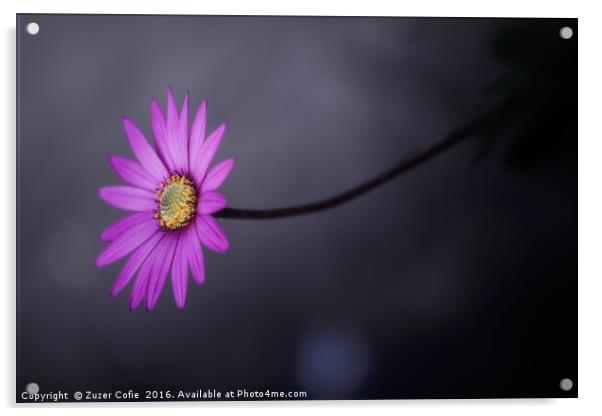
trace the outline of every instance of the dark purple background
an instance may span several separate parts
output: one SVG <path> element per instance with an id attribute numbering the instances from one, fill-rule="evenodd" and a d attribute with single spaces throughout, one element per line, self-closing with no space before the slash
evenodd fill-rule
<path id="1" fill-rule="evenodd" d="M 18 20 L 19 237 L 17 393 L 29 382 L 38 382 L 42 392 L 62 390 L 187 389 L 307 390 L 309 398 L 570 397 L 557 386 L 562 377 L 577 380 L 577 127 L 568 123 L 568 145 L 555 152 L 545 152 L 559 128 L 541 136 L 546 142 L 527 155 L 527 167 L 510 163 L 506 154 L 512 130 L 485 153 L 479 141 L 469 141 L 371 193 L 337 209 L 307 216 L 269 221 L 223 220 L 232 248 L 225 256 L 206 251 L 206 283 L 199 289 L 191 280 L 185 311 L 177 311 L 168 282 L 154 312 L 128 311 L 129 286 L 115 301 L 107 297 L 122 262 L 99 270 L 92 265 L 103 246 L 97 239 L 101 230 L 124 214 L 98 200 L 97 188 L 120 181 L 106 163 L 110 154 L 131 155 L 119 120 L 127 114 L 150 136 L 150 98 L 156 95 L 164 105 L 167 87 L 173 86 L 179 104 L 188 90 L 195 110 L 202 98 L 209 101 L 208 128 L 227 121 L 228 129 L 217 159 L 235 157 L 235 169 L 223 188 L 231 206 L 242 208 L 272 208 L 315 200 L 345 189 L 387 168 L 402 157 L 432 144 L 492 106 L 511 88 L 500 79 L 520 84 L 535 64 L 520 67 L 521 60 L 545 55 L 535 41 L 518 61 L 500 57 L 497 39 L 514 28 L 528 26 L 544 43 L 576 51 L 576 40 L 560 40 L 557 30 L 569 22 L 576 33 L 576 21 L 477 19 L 19 15 Z M 544 79 L 560 65 L 571 69 L 543 89 L 576 92 L 576 60 L 559 62 L 549 59 L 534 79 Z M 38 21 L 41 31 L 36 37 L 25 34 L 25 24 Z M 576 111 L 576 100 L 558 103 L 546 98 L 546 103 Z"/>

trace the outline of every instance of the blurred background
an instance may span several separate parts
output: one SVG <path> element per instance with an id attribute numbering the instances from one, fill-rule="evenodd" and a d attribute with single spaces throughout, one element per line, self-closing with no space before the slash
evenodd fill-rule
<path id="1" fill-rule="evenodd" d="M 19 187 L 17 396 L 30 381 L 40 384 L 40 391 L 182 389 L 306 390 L 310 399 L 518 397 L 575 397 L 577 387 L 577 19 L 505 19 L 18 15 L 18 183 Z M 123 262 L 99 270 L 92 265 L 101 248 L 99 232 L 124 214 L 97 198 L 98 187 L 121 182 L 107 164 L 110 154 L 132 156 L 120 123 L 124 114 L 134 119 L 150 139 L 150 98 L 155 96 L 164 104 L 168 85 L 174 89 L 179 104 L 188 90 L 193 112 L 204 98 L 208 100 L 208 130 L 226 121 L 228 129 L 216 160 L 235 157 L 235 168 L 222 189 L 231 207 L 264 209 L 303 203 L 333 195 L 385 170 L 402 157 L 433 145 L 451 131 L 517 97 L 520 104 L 501 114 L 478 135 L 369 194 L 330 211 L 273 221 L 223 220 L 232 247 L 225 256 L 205 250 L 206 282 L 200 289 L 191 280 L 185 311 L 177 311 L 168 281 L 154 312 L 128 311 L 129 286 L 117 299 L 109 299 L 109 290 Z M 27 35 L 24 26 L 34 20 L 40 26 L 38 35 Z M 567 393 L 558 387 L 563 378 L 571 378 L 576 386 Z M 559 30 L 570 25 L 573 38 L 562 39 Z"/>

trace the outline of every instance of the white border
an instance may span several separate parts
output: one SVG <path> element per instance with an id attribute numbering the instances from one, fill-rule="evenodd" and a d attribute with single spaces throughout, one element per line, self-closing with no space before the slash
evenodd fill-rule
<path id="1" fill-rule="evenodd" d="M 232 413 L 238 410 L 251 415 L 316 412 L 322 414 L 341 411 L 364 416 L 367 411 L 379 414 L 395 414 L 410 411 L 428 415 L 443 413 L 447 415 L 505 415 L 512 412 L 527 412 L 535 415 L 602 414 L 602 397 L 600 377 L 602 373 L 601 316 L 602 272 L 598 258 L 602 257 L 602 245 L 597 243 L 602 235 L 602 199 L 601 195 L 602 137 L 600 126 L 602 109 L 599 103 L 602 92 L 600 87 L 602 46 L 600 33 L 602 25 L 596 1 L 545 1 L 507 0 L 494 2 L 454 0 L 396 2 L 383 0 L 357 1 L 310 0 L 296 1 L 241 0 L 187 1 L 180 0 L 133 2 L 118 0 L 105 0 L 98 2 L 68 1 L 55 0 L 50 2 L 24 0 L 15 4 L 4 1 L 0 4 L 3 40 L 2 66 L 3 98 L 1 102 L 0 123 L 4 133 L 0 143 L 0 176 L 2 180 L 0 191 L 0 214 L 2 229 L 0 244 L 0 263 L 3 267 L 0 332 L 4 336 L 0 345 L 1 352 L 0 403 L 14 412 L 15 291 L 15 13 L 37 13 L 216 14 L 267 14 L 405 16 L 560 17 L 579 17 L 579 271 L 579 399 L 549 400 L 404 401 L 356 402 L 199 403 L 137 404 L 124 405 L 123 412 L 142 411 L 148 414 L 161 414 L 173 407 L 180 411 Z M 45 412 L 82 412 L 81 405 L 46 405 Z M 84 411 L 99 414 L 106 412 L 108 407 L 117 411 L 118 405 L 102 404 Z M 31 406 L 20 406 L 26 413 L 33 410 Z"/>

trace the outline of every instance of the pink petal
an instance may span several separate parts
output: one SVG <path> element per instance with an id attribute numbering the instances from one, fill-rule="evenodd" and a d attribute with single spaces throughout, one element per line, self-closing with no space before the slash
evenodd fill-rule
<path id="1" fill-rule="evenodd" d="M 96 266 L 101 267 L 112 263 L 125 256 L 138 247 L 158 231 L 160 226 L 156 220 L 148 220 L 131 228 L 130 228 L 110 243 L 101 253 L 96 260 Z"/>
<path id="2" fill-rule="evenodd" d="M 230 173 L 232 169 L 234 163 L 234 159 L 228 159 L 219 163 L 210 170 L 206 176 L 203 182 L 201 187 L 203 192 L 212 191 L 218 188 L 223 183 Z"/>
<path id="3" fill-rule="evenodd" d="M 200 155 L 200 151 L 205 138 L 206 120 L 206 101 L 203 101 L 200 105 L 192 124 L 189 146 L 189 166 L 191 167 L 196 166 Z"/>
<path id="4" fill-rule="evenodd" d="M 181 124 L 176 103 L 171 88 L 168 88 L 168 95 L 167 117 L 166 128 L 167 138 L 170 147 L 174 165 L 174 170 L 183 173 L 187 167 L 187 133 L 182 136 L 181 131 Z M 186 119 L 182 122 L 187 124 L 187 113 L 188 99 L 186 96 L 183 108 L 186 108 Z"/>
<path id="5" fill-rule="evenodd" d="M 178 236 L 171 235 L 167 234 L 161 244 L 158 245 L 156 254 L 157 260 L 151 272 L 150 279 L 148 283 L 146 298 L 146 308 L 148 312 L 153 309 L 161 293 L 167 276 L 173 262 L 174 254 L 178 241 Z"/>
<path id="6" fill-rule="evenodd" d="M 173 139 L 178 130 L 179 127 L 178 112 L 177 108 L 171 87 L 168 89 L 167 104 L 167 122 L 166 126 L 168 135 L 168 139 Z"/>
<path id="7" fill-rule="evenodd" d="M 226 252 L 229 248 L 229 243 L 227 237 L 219 223 L 211 215 L 198 215 L 195 221 L 198 237 L 202 243 L 210 249 L 217 252 Z"/>
<path id="8" fill-rule="evenodd" d="M 181 172 L 188 173 L 188 122 L 189 100 L 189 95 L 188 92 L 185 96 L 181 111 L 179 118 L 179 127 L 177 137 L 178 139 L 177 144 L 178 164 L 177 169 Z"/>
<path id="9" fill-rule="evenodd" d="M 146 211 L 144 212 L 135 213 L 124 217 L 111 225 L 102 232 L 100 237 L 101 241 L 106 242 L 112 241 L 131 228 L 154 217 L 154 213 Z"/>
<path id="10" fill-rule="evenodd" d="M 134 251 L 127 261 L 123 268 L 121 270 L 112 288 L 111 293 L 112 297 L 116 296 L 127 284 L 138 269 L 144 262 L 152 251 L 164 236 L 164 233 L 156 233 Z"/>
<path id="11" fill-rule="evenodd" d="M 219 193 L 214 191 L 206 192 L 201 194 L 199 200 L 197 208 L 197 212 L 201 214 L 211 214 L 216 212 L 222 209 L 226 206 L 226 199 L 223 195 Z"/>
<path id="12" fill-rule="evenodd" d="M 139 162 L 158 184 L 159 183 L 166 179 L 169 175 L 168 171 L 148 142 L 141 131 L 135 123 L 126 117 L 123 117 L 123 125 L 131 147 Z"/>
<path id="13" fill-rule="evenodd" d="M 151 102 L 151 123 L 156 146 L 159 154 L 166 164 L 168 169 L 171 171 L 175 171 L 175 164 L 172 157 L 173 152 L 171 148 L 170 143 L 167 139 L 166 126 L 165 118 L 158 102 L 153 98 Z"/>
<path id="14" fill-rule="evenodd" d="M 132 185 L 153 191 L 158 188 L 159 183 L 156 183 L 153 179 L 140 164 L 120 156 L 112 156 L 109 162 L 114 171 L 124 180 Z"/>
<path id="15" fill-rule="evenodd" d="M 201 244 L 198 238 L 196 227 L 189 227 L 191 231 L 188 235 L 189 239 L 186 247 L 187 251 L 187 256 L 191 271 L 194 278 L 197 284 L 200 285 L 204 282 L 204 261 Z"/>
<path id="16" fill-rule="evenodd" d="M 177 307 L 180 309 L 184 308 L 186 298 L 188 277 L 188 264 L 187 253 L 189 240 L 188 236 L 190 228 L 187 228 L 180 237 L 177 249 L 174 256 L 171 270 L 172 278 L 172 288 Z"/>
<path id="17" fill-rule="evenodd" d="M 226 124 L 221 124 L 216 130 L 212 132 L 196 154 L 194 161 L 190 167 L 190 172 L 193 178 L 196 183 L 202 183 L 208 167 L 212 160 L 220 144 L 226 128 Z"/>
<path id="18" fill-rule="evenodd" d="M 132 211 L 146 211 L 153 210 L 158 205 L 154 193 L 144 189 L 127 186 L 107 186 L 99 189 L 99 196 L 107 203 L 116 207 Z"/>
<path id="19" fill-rule="evenodd" d="M 155 265 L 160 259 L 153 255 L 158 250 L 159 246 L 156 246 L 151 255 L 149 255 L 142 265 L 134 283 L 131 293 L 129 305 L 131 311 L 132 310 L 136 309 L 146 295 L 150 275 Z"/>

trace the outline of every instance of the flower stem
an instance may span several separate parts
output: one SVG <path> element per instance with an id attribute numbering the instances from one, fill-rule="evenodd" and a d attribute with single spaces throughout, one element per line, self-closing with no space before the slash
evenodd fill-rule
<path id="1" fill-rule="evenodd" d="M 412 156 L 401 159 L 397 164 L 378 175 L 350 189 L 325 199 L 310 203 L 294 206 L 265 210 L 231 208 L 227 207 L 214 214 L 215 217 L 233 219 L 273 219 L 308 214 L 336 207 L 364 194 L 390 181 L 400 175 L 434 158 L 447 150 L 473 136 L 494 120 L 514 106 L 517 100 L 509 100 L 496 111 L 486 114 L 451 132 L 440 142 Z"/>

